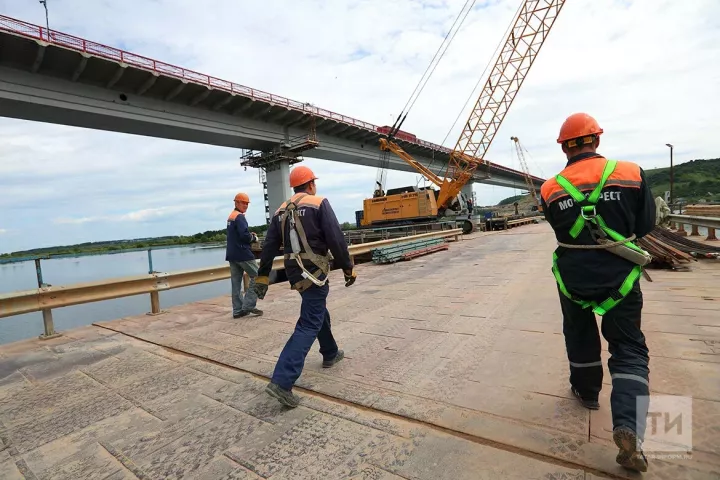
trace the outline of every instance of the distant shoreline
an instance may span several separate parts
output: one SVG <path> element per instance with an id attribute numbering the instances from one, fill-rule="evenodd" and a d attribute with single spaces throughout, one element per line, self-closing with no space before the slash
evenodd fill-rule
<path id="1" fill-rule="evenodd" d="M 138 247 L 137 244 L 117 245 L 111 245 L 102 249 L 89 249 L 70 252 L 66 250 L 73 247 L 58 247 L 56 252 L 51 251 L 42 253 L 30 254 L 23 252 L 19 252 L 0 256 L 0 265 L 30 261 L 37 259 L 46 259 L 75 258 L 87 256 L 106 255 L 137 252 L 144 252 L 150 250 L 159 250 L 185 247 L 190 248 L 206 249 L 225 248 L 225 242 L 213 241 L 215 242 L 182 244 L 160 244 Z M 110 248 L 115 246 L 119 248 Z"/>

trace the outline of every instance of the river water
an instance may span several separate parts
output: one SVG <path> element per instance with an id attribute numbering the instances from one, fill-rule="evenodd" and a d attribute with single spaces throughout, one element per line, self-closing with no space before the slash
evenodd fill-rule
<path id="1" fill-rule="evenodd" d="M 57 286 L 148 273 L 148 253 L 144 251 L 42 260 L 43 279 L 45 283 Z M 142 314 L 150 311 L 150 298 L 148 294 L 134 296 L 55 309 L 53 315 L 56 331 L 62 331 L 100 321 Z M 196 247 L 182 247 L 156 250 L 152 252 L 153 267 L 154 271 L 167 272 L 213 266 L 225 264 L 225 246 L 218 248 Z M 216 297 L 230 293 L 230 279 L 160 292 L 160 304 L 162 308 Z M 38 312 L 0 319 L 0 344 L 38 336 L 43 332 L 42 314 Z M 0 293 L 38 288 L 34 261 L 0 265 Z"/>

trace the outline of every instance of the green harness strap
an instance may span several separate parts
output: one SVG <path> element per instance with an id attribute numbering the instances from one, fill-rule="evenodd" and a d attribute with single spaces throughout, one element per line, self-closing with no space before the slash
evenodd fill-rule
<path id="1" fill-rule="evenodd" d="M 608 227 L 605 221 L 596 213 L 596 206 L 606 182 L 614 170 L 617 164 L 617 160 L 607 160 L 599 183 L 589 195 L 584 194 L 569 181 L 561 175 L 556 176 L 557 182 L 573 199 L 581 208 L 581 212 L 571 228 L 569 233 L 573 238 L 577 238 L 585 226 L 595 226 L 615 241 L 625 241 L 625 237 Z M 600 303 L 579 299 L 572 295 L 567 289 L 560 275 L 557 263 L 558 258 L 557 254 L 553 252 L 553 263 L 552 270 L 561 292 L 568 298 L 583 308 L 591 307 L 595 313 L 602 316 L 622 301 L 630 291 L 642 273 L 641 265 L 636 265 L 625 279 L 619 289 L 611 294 L 609 298 Z M 624 245 L 639 252 L 646 253 L 633 243 L 628 240 Z"/>

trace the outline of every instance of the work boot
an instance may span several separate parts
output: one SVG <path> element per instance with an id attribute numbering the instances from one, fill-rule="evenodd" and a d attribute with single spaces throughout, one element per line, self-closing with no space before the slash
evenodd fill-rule
<path id="1" fill-rule="evenodd" d="M 265 392 L 279 401 L 281 404 L 291 408 L 294 408 L 298 406 L 300 402 L 300 398 L 289 390 L 286 390 L 278 385 L 271 382 L 266 388 Z"/>
<path id="2" fill-rule="evenodd" d="M 247 311 L 241 311 L 240 314 L 234 315 L 233 318 L 239 318 L 244 317 L 250 314 L 253 314 L 257 316 L 261 316 L 263 315 L 263 311 L 259 309 L 255 308 L 254 309 Z"/>
<path id="3" fill-rule="evenodd" d="M 333 359 L 329 360 L 323 360 L 322 367 L 325 368 L 329 368 L 344 358 L 344 351 L 339 349 L 336 355 Z"/>
<path id="4" fill-rule="evenodd" d="M 621 426 L 614 429 L 613 434 L 613 440 L 620 450 L 616 457 L 616 462 L 625 468 L 640 472 L 646 472 L 648 467 L 648 462 L 640 447 L 636 433 L 626 426 Z"/>
<path id="5" fill-rule="evenodd" d="M 575 387 L 572 387 L 571 390 L 574 396 L 579 400 L 583 407 L 593 410 L 598 410 L 600 406 L 598 400 L 585 399 Z"/>

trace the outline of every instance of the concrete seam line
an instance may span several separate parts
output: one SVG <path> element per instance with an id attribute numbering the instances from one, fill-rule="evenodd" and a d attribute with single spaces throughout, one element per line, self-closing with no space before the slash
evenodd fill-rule
<path id="1" fill-rule="evenodd" d="M 352 407 L 364 411 L 425 427 L 426 428 L 483 445 L 555 465 L 579 470 L 606 478 L 619 479 L 624 479 L 625 477 L 600 470 L 594 467 L 530 450 L 487 438 L 478 436 L 461 431 L 387 411 L 369 407 L 327 394 L 296 386 L 293 389 L 298 389 L 307 395 L 317 397 L 335 403 Z M 174 352 L 247 374 L 257 379 L 267 381 L 268 377 L 247 370 L 180 350 L 115 329 L 106 325 L 92 324 L 95 326 L 119 333 L 142 342 L 162 347 Z"/>

